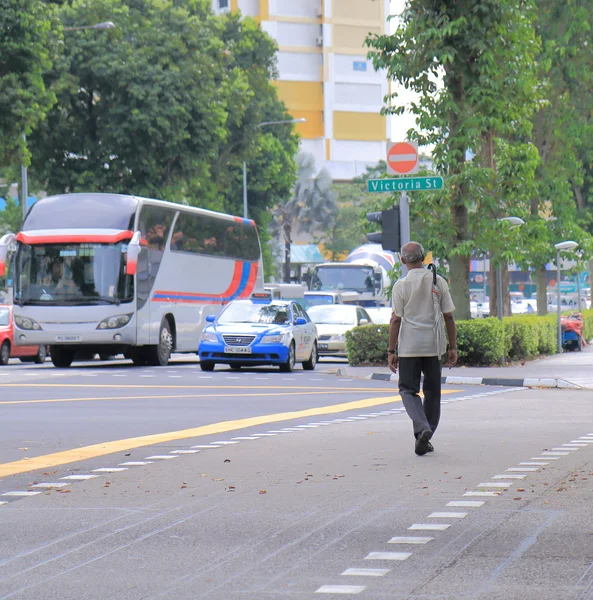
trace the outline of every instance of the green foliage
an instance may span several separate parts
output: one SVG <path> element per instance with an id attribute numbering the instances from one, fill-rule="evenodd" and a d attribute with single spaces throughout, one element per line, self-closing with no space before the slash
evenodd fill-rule
<path id="1" fill-rule="evenodd" d="M 43 119 L 50 108 L 55 102 L 56 98 L 43 79 L 43 73 L 49 69 L 55 57 L 60 39 L 60 27 L 56 17 L 55 8 L 39 0 L 0 0 L 0 140 L 0 165 L 21 163 L 28 164 L 28 158 L 22 134 L 27 134 Z"/>
<path id="2" fill-rule="evenodd" d="M 5 199 L 5 208 L 0 214 L 0 237 L 5 233 L 11 232 L 16 234 L 20 229 L 22 221 L 22 213 L 20 205 L 12 198 L 9 197 Z"/>
<path id="3" fill-rule="evenodd" d="M 262 225 L 266 211 L 275 202 L 288 196 L 295 178 L 294 157 L 299 143 L 292 126 L 259 126 L 263 121 L 290 119 L 271 82 L 275 75 L 275 42 L 251 19 L 233 15 L 214 16 L 209 0 L 138 0 L 130 3 L 123 0 L 75 0 L 59 7 L 59 17 L 66 26 L 112 20 L 118 25 L 110 31 L 79 31 L 66 33 L 62 54 L 46 77 L 60 100 L 29 140 L 33 151 L 32 186 L 52 193 L 94 190 L 149 196 L 242 215 L 242 164 L 245 159 L 248 169 L 249 215 Z"/>
<path id="4" fill-rule="evenodd" d="M 386 365 L 387 361 L 387 353 L 389 338 L 389 325 L 384 325 L 370 324 L 356 327 L 351 330 L 346 332 L 346 345 L 349 364 L 353 366 L 378 365 Z"/>
<path id="5" fill-rule="evenodd" d="M 489 365 L 497 362 L 504 351 L 503 325 L 497 318 L 488 318 L 457 322 L 457 342 L 460 365 Z"/>

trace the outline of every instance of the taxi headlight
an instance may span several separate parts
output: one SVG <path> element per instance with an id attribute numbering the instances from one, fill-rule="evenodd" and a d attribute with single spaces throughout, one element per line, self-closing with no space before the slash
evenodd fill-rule
<path id="1" fill-rule="evenodd" d="M 40 324 L 35 320 L 28 317 L 24 317 L 15 315 L 14 317 L 14 321 L 17 327 L 24 330 L 42 330 Z"/>
<path id="2" fill-rule="evenodd" d="M 283 333 L 276 333 L 264 335 L 261 340 L 261 343 L 266 344 L 273 344 L 271 343 L 282 344 L 287 346 L 290 344 L 291 336 L 289 332 Z"/>
<path id="3" fill-rule="evenodd" d="M 118 315 L 109 317 L 101 321 L 97 327 L 97 329 L 103 330 L 120 328 L 128 324 L 132 317 L 133 313 Z"/>
<path id="4" fill-rule="evenodd" d="M 216 334 L 211 332 L 203 332 L 202 335 L 202 341 L 207 342 L 218 342 L 218 338 Z"/>

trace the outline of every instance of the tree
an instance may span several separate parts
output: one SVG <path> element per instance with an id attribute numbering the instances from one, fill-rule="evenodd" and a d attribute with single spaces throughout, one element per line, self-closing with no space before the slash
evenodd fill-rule
<path id="1" fill-rule="evenodd" d="M 42 120 L 56 100 L 54 93 L 47 86 L 42 75 L 51 65 L 56 53 L 61 36 L 55 9 L 39 0 L 0 0 L 0 165 L 29 163 L 23 134 L 28 134 Z"/>
<path id="2" fill-rule="evenodd" d="M 22 212 L 20 206 L 13 198 L 7 197 L 5 200 L 5 206 L 4 210 L 0 212 L 0 237 L 6 233 L 10 232 L 15 233 L 19 231 L 22 223 Z"/>
<path id="3" fill-rule="evenodd" d="M 313 155 L 306 153 L 300 153 L 297 158 L 298 176 L 292 195 L 287 201 L 276 204 L 272 210 L 272 221 L 270 227 L 272 234 L 283 239 L 284 245 L 284 282 L 290 282 L 290 261 L 292 238 L 293 231 L 298 227 L 300 231 L 308 233 L 318 230 L 323 230 L 331 228 L 335 219 L 337 211 L 336 197 L 332 189 L 332 180 L 329 172 L 323 168 L 317 175 Z"/>
<path id="4" fill-rule="evenodd" d="M 447 188 L 441 193 L 423 194 L 420 201 L 412 204 L 414 210 L 421 212 L 427 223 L 428 245 L 449 262 L 452 294 L 460 318 L 469 318 L 469 262 L 475 246 L 472 235 L 476 229 L 493 229 L 497 221 L 491 217 L 504 216 L 506 202 L 512 199 L 504 194 L 507 184 L 498 173 L 495 152 L 498 138 L 519 140 L 529 132 L 531 116 L 538 100 L 535 58 L 539 48 L 539 41 L 534 29 L 535 10 L 532 0 L 454 0 L 449 2 L 430 0 L 409 0 L 394 35 L 371 36 L 367 41 L 376 68 L 386 68 L 390 77 L 419 94 L 419 100 L 410 107 L 417 118 L 418 129 L 408 133 L 422 145 L 434 144 L 433 158 L 437 171 L 447 177 Z M 384 111 L 400 114 L 405 108 L 397 105 Z M 436 84 L 441 79 L 442 89 Z"/>

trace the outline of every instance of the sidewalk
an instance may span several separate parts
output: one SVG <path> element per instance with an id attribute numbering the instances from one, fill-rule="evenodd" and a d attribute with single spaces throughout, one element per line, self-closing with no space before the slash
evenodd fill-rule
<path id="1" fill-rule="evenodd" d="M 593 345 L 589 345 L 580 352 L 569 352 L 527 362 L 523 365 L 516 364 L 504 367 L 464 367 L 444 368 L 442 382 L 449 384 L 475 384 L 505 386 L 519 386 L 541 388 L 593 389 Z M 382 367 L 353 367 L 347 365 L 338 367 L 335 371 L 337 375 L 358 378 L 397 381 L 397 375 L 393 375 L 386 365 Z"/>

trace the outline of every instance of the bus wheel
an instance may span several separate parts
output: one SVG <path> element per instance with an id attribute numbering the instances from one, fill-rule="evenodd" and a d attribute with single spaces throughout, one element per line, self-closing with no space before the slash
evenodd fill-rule
<path id="1" fill-rule="evenodd" d="M 206 372 L 214 371 L 215 365 L 215 363 L 211 361 L 202 361 L 201 360 L 200 365 L 202 371 L 208 371 Z"/>
<path id="2" fill-rule="evenodd" d="M 173 342 L 169 324 L 165 319 L 161 325 L 159 336 L 159 343 L 155 346 L 151 346 L 146 349 L 147 363 L 152 366 L 167 366 L 170 358 Z"/>
<path id="3" fill-rule="evenodd" d="M 294 368 L 296 360 L 296 352 L 294 342 L 292 342 L 290 347 L 288 356 L 287 360 L 284 364 L 280 365 L 280 371 L 285 372 L 292 372 Z"/>
<path id="4" fill-rule="evenodd" d="M 7 365 L 9 361 L 10 357 L 10 343 L 6 340 L 5 340 L 0 348 L 0 365 Z"/>
<path id="5" fill-rule="evenodd" d="M 62 368 L 66 368 L 70 367 L 73 361 L 74 357 L 74 351 L 69 348 L 65 347 L 57 346 L 52 346 L 50 349 L 50 354 L 52 362 L 55 367 Z"/>
<path id="6" fill-rule="evenodd" d="M 144 348 L 132 348 L 129 354 L 129 357 L 132 361 L 135 366 L 144 366 L 147 364 L 147 360 L 146 353 Z"/>
<path id="7" fill-rule="evenodd" d="M 231 369 L 237 371 L 241 369 L 243 365 L 234 363 L 230 365 L 230 367 Z"/>

